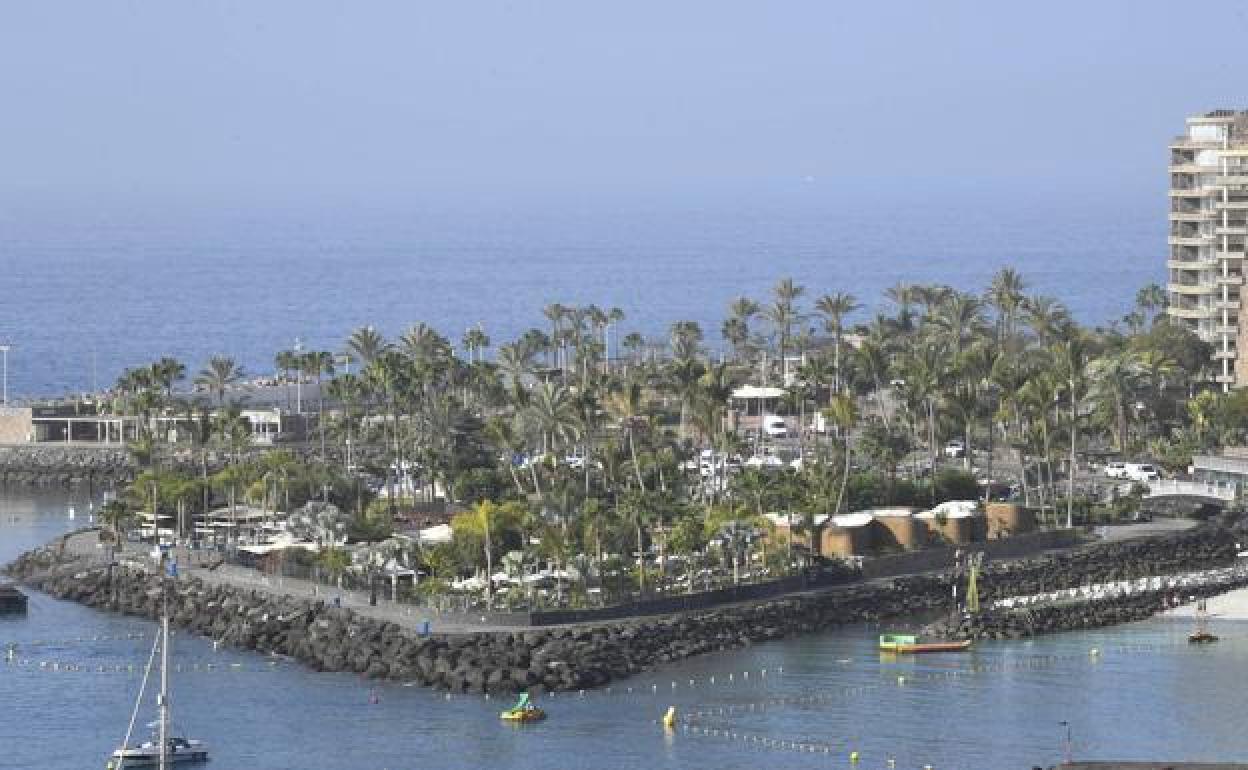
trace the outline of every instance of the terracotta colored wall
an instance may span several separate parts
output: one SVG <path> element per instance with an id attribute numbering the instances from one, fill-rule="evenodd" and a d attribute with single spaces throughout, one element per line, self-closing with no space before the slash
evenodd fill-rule
<path id="1" fill-rule="evenodd" d="M 1036 530 L 1034 514 L 1030 511 L 1015 503 L 990 503 L 986 506 L 987 536 L 991 538 L 1002 537 L 1028 533 Z"/>
<path id="2" fill-rule="evenodd" d="M 911 517 L 893 516 L 880 516 L 874 520 L 873 525 L 876 545 L 885 546 L 899 547 L 905 550 L 912 550 L 923 547 L 927 542 L 927 528 L 924 520 Z"/>

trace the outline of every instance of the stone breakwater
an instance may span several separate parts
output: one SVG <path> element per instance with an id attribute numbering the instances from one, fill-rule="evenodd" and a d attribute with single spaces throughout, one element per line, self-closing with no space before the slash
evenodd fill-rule
<path id="1" fill-rule="evenodd" d="M 181 578 L 170 587 L 171 621 L 178 626 L 244 649 L 289 656 L 317 670 L 356 672 L 370 677 L 408 681 L 459 692 L 571 690 L 600 686 L 661 664 L 850 623 L 875 622 L 948 608 L 953 575 L 925 575 L 849 585 L 780 599 L 671 616 L 534 630 L 423 637 L 399 626 L 322 603 L 270 595 L 232 586 L 207 585 L 195 578 Z M 1208 526 L 1182 534 L 1083 549 L 1072 553 L 1052 554 L 996 566 L 986 572 L 981 585 L 986 598 L 1029 594 L 1071 585 L 1224 566 L 1235 560 L 1235 537 L 1225 528 Z M 93 565 L 49 547 L 25 554 L 6 568 L 10 575 L 45 593 L 101 609 L 152 618 L 159 612 L 159 578 L 139 569 Z M 1160 603 L 1136 605 L 1134 596 L 1116 611 L 1098 610 L 1095 621 L 1102 624 L 1138 619 L 1160 609 Z M 1034 624 L 1027 633 L 1088 626 L 1066 614 L 1067 620 Z"/>
<path id="2" fill-rule="evenodd" d="M 0 486 L 96 486 L 105 488 L 131 481 L 136 472 L 132 459 L 124 448 L 110 448 L 54 446 L 16 446 L 0 447 Z"/>

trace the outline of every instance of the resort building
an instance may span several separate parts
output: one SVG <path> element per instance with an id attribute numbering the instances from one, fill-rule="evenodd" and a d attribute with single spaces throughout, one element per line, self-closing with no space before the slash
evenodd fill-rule
<path id="1" fill-rule="evenodd" d="M 1248 383 L 1248 361 L 1241 360 L 1237 351 L 1248 344 L 1240 310 L 1248 216 L 1248 111 L 1218 110 L 1186 119 L 1187 132 L 1170 142 L 1170 192 L 1168 278 L 1168 315 L 1185 324 L 1214 347 L 1213 378 L 1226 389 Z"/>

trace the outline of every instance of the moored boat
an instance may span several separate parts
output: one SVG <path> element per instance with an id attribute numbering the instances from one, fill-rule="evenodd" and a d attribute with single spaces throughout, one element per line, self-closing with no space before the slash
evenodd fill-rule
<path id="1" fill-rule="evenodd" d="M 914 635 L 902 634 L 885 634 L 880 636 L 879 647 L 881 651 L 903 654 L 914 654 L 965 651 L 972 646 L 972 640 L 940 641 L 925 641 Z"/>
<path id="2" fill-rule="evenodd" d="M 144 673 L 128 729 L 120 747 L 113 752 L 107 765 L 108 770 L 123 770 L 128 767 L 156 766 L 164 770 L 174 764 L 208 761 L 208 746 L 203 741 L 171 735 L 172 719 L 170 704 L 169 661 L 170 645 L 168 599 L 168 582 L 172 574 L 176 574 L 176 568 L 167 565 L 162 555 L 160 568 L 162 595 L 160 632 L 154 642 Z M 158 719 L 149 726 L 153 731 L 152 739 L 136 745 L 129 745 L 129 740 L 149 678 L 155 666 L 159 650 L 160 688 L 157 699 Z"/>
<path id="3" fill-rule="evenodd" d="M 531 702 L 527 693 L 522 693 L 514 707 L 500 713 L 500 718 L 505 721 L 516 722 L 533 722 L 540 721 L 546 718 L 546 713 Z"/>
<path id="4" fill-rule="evenodd" d="M 1206 644 L 1218 641 L 1218 637 L 1210 632 L 1207 627 L 1207 609 L 1206 600 L 1202 599 L 1198 602 L 1196 614 L 1197 616 L 1197 629 L 1188 635 L 1188 642 L 1194 644 Z"/>
<path id="5" fill-rule="evenodd" d="M 111 767 L 135 767 L 158 766 L 160 762 L 160 749 L 157 741 L 146 741 L 137 746 L 118 749 L 113 753 Z M 202 762 L 208 760 L 208 749 L 205 743 L 198 740 L 176 737 L 168 739 L 166 761 L 170 763 Z"/>

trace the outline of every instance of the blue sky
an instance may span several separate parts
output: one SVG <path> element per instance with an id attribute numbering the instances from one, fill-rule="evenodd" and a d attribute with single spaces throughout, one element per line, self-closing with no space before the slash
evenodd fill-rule
<path id="1" fill-rule="evenodd" d="M 680 2 L 549 0 L 535 3 L 287 0 L 220 2 L 17 0 L 0 6 L 0 204 L 88 196 L 135 201 L 382 199 L 401 194 L 471 194 L 608 189 L 729 189 L 800 182 L 862 189 L 971 187 L 1053 189 L 1075 185 L 1091 195 L 1164 186 L 1165 143 L 1188 113 L 1220 106 L 1247 106 L 1242 50 L 1248 35 L 1248 10 L 1241 2 L 1210 0 L 1190 7 L 1164 2 L 879 2 L 684 0 Z"/>

